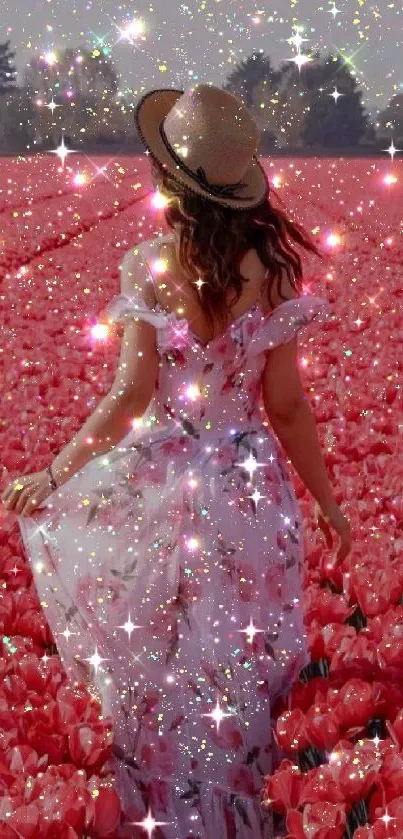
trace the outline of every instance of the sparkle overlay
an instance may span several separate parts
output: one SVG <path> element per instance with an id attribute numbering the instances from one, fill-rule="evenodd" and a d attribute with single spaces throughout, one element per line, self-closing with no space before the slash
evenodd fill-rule
<path id="1" fill-rule="evenodd" d="M 46 512 L 19 521 L 38 592 L 67 673 L 73 679 L 72 698 L 60 691 L 58 731 L 48 690 L 55 654 L 37 657 L 37 668 L 28 629 L 33 610 L 26 574 L 18 557 L 5 558 L 2 651 L 5 662 L 18 661 L 16 678 L 5 670 L 1 697 L 8 751 L 5 777 L 21 767 L 26 802 L 42 780 L 44 765 L 66 760 L 62 745 L 67 719 L 75 721 L 81 681 L 115 723 L 114 757 L 108 765 L 128 814 L 125 836 L 173 839 L 210 839 L 227 833 L 245 839 L 272 839 L 271 813 L 257 807 L 258 793 L 272 765 L 271 710 L 274 700 L 288 692 L 308 658 L 302 618 L 302 541 L 300 516 L 282 452 L 258 411 L 258 387 L 266 350 L 289 339 L 327 311 L 323 299 L 311 297 L 285 305 L 269 319 L 253 307 L 216 340 L 204 344 L 184 318 L 151 309 L 142 298 L 118 295 L 108 308 L 113 322 L 129 323 L 134 317 L 156 326 L 160 364 L 157 393 L 142 422 L 136 422 L 112 454 L 96 460 L 51 496 Z M 17 166 L 30 195 L 29 206 L 19 206 L 13 172 L 4 191 L 2 240 L 6 281 L 18 289 L 16 306 L 34 310 L 31 242 L 40 230 L 41 203 L 53 200 L 64 228 L 35 249 L 37 273 L 44 271 L 48 308 L 61 318 L 59 278 L 64 269 L 56 247 L 79 245 L 83 231 L 93 232 L 104 218 L 111 220 L 143 198 L 139 177 L 131 178 L 129 200 L 82 212 L 84 187 L 114 187 L 116 174 L 126 176 L 125 167 L 113 158 L 101 167 L 89 157 L 77 161 L 78 140 L 103 134 L 120 141 L 132 132 L 132 105 L 147 87 L 212 81 L 218 84 L 254 49 L 286 64 L 293 79 L 283 98 L 266 79 L 251 92 L 243 78 L 240 88 L 263 130 L 275 126 L 277 142 L 294 143 L 310 106 L 303 84 L 318 49 L 338 57 L 338 69 L 315 93 L 339 115 L 348 95 L 339 70 L 347 70 L 360 86 L 375 128 L 386 135 L 382 150 L 392 163 L 402 149 L 402 81 L 391 57 L 401 53 L 402 11 L 400 3 L 311 4 L 290 0 L 273 10 L 228 0 L 169 4 L 163 13 L 146 3 L 139 14 L 128 4 L 63 3 L 54 0 L 21 10 L 18 2 L 3 4 L 3 21 L 30 89 L 3 95 L 2 127 L 14 105 L 27 134 L 24 152 L 45 142 L 50 163 L 64 179 L 58 194 L 46 191 L 35 158 L 19 157 Z M 359 513 L 373 516 L 363 539 L 365 558 L 343 575 L 339 606 L 347 595 L 359 600 L 359 613 L 381 619 L 385 636 L 376 642 L 379 667 L 394 663 L 401 671 L 396 635 L 402 619 L 396 584 L 388 599 L 398 604 L 389 626 L 385 616 L 388 600 L 382 586 L 361 580 L 375 553 L 401 555 L 401 484 L 385 480 L 385 457 L 393 456 L 392 438 L 402 427 L 390 417 L 401 395 L 395 333 L 401 289 L 391 288 L 402 224 L 387 230 L 377 212 L 377 188 L 394 198 L 398 167 L 369 164 L 365 177 L 376 184 L 373 200 L 351 198 L 351 178 L 341 179 L 338 163 L 326 163 L 315 184 L 330 175 L 332 206 L 326 231 L 313 220 L 311 227 L 332 255 L 344 257 L 350 234 L 369 218 L 374 224 L 376 254 L 368 274 L 382 266 L 387 282 L 366 289 L 351 308 L 350 339 L 327 343 L 329 373 L 340 404 L 329 409 L 324 395 L 314 394 L 319 416 L 330 425 L 324 433 L 329 464 L 343 470 L 346 496 L 359 495 Z M 354 393 L 352 367 L 361 367 L 365 348 L 358 337 L 379 315 L 388 330 L 389 364 L 374 396 L 372 377 L 385 360 L 377 326 L 373 326 L 373 356 L 365 350 L 370 395 Z M 96 727 L 80 725 L 68 737 L 70 759 L 89 768 Z M 349 785 L 380 769 L 381 740 L 375 735 L 371 765 L 359 753 L 369 746 L 358 740 L 349 775 Z M 304 196 L 305 164 L 287 162 L 272 176 L 274 187 L 289 186 Z M 90 781 L 92 803 L 100 803 L 97 820 L 111 813 L 110 787 Z M 31 811 L 14 810 L 12 797 L 4 803 L 0 818 L 19 836 L 18 819 L 34 818 Z M 21 382 L 34 373 L 25 335 L 14 358 Z M 334 774 L 345 764 L 347 749 L 335 748 L 336 734 L 323 759 Z M 90 808 L 82 770 L 74 775 L 74 799 Z M 104 323 L 87 326 L 96 352 L 110 333 Z M 84 303 L 90 293 L 82 272 L 66 278 Z M 32 426 L 25 411 L 24 450 L 43 454 L 43 438 L 26 445 Z M 278 734 L 295 754 L 298 734 L 287 735 L 286 713 L 278 724 Z M 19 224 L 23 234 L 17 269 L 9 244 Z M 319 376 L 320 366 L 309 347 L 300 364 Z M 323 633 L 329 643 L 332 613 L 324 596 Z M 49 640 L 38 610 L 31 637 Z M 63 797 L 50 771 L 54 816 Z M 359 263 L 354 256 L 347 283 L 360 284 Z M 296 828 L 312 829 L 311 812 L 306 807 Z M 397 821 L 394 809 L 373 817 L 386 825 Z M 163 272 L 150 243 L 148 253 L 155 276 Z M 157 191 L 149 205 L 158 213 L 167 202 Z M 10 469 L 14 469 L 21 443 L 11 443 Z M 84 387 L 72 407 L 93 402 Z M 340 817 L 326 802 L 325 825 Z M 340 701 L 362 700 L 358 686 Z M 364 449 L 369 456 L 361 474 L 355 469 Z M 43 714 L 37 732 L 29 723 L 35 712 Z M 344 646 L 339 658 L 354 661 L 354 651 Z M 371 422 L 380 402 L 387 419 Z M 73 362 L 85 385 L 86 365 Z M 116 248 L 130 244 L 118 229 Z M 11 728 L 12 715 L 21 716 L 21 730 Z M 16 396 L 7 378 L 7 402 Z M 355 424 L 359 422 L 368 439 L 364 444 Z M 33 708 L 43 690 L 44 709 Z M 144 238 L 144 215 L 135 232 Z M 19 748 L 22 730 L 30 747 Z M 348 204 L 347 224 L 339 221 Z M 399 743 L 399 720 L 392 738 Z M 334 375 L 336 359 L 343 376 Z"/>
<path id="2" fill-rule="evenodd" d="M 111 766 L 127 814 L 142 811 L 146 784 L 149 810 L 132 822 L 150 833 L 158 826 L 166 838 L 219 835 L 228 807 L 241 824 L 244 838 L 271 837 L 271 813 L 260 808 L 258 794 L 272 765 L 270 704 L 289 689 L 308 660 L 301 604 L 303 553 L 300 513 L 280 445 L 262 421 L 259 385 L 267 350 L 289 340 L 314 320 L 329 317 L 329 307 L 323 299 L 307 295 L 282 304 L 268 316 L 256 305 L 237 318 L 226 332 L 205 345 L 184 320 L 157 307 L 149 307 L 139 293 L 129 297 L 119 293 L 104 310 L 107 321 L 125 324 L 136 318 L 155 325 L 160 363 L 157 389 L 143 420 L 109 454 L 93 460 L 50 496 L 48 509 L 34 520 L 23 516 L 20 522 L 27 551 L 33 562 L 37 589 L 68 675 L 86 682 L 90 691 L 102 701 L 103 713 L 114 720 L 114 756 Z M 153 282 L 161 278 L 157 261 L 159 239 L 144 243 L 136 249 Z"/>

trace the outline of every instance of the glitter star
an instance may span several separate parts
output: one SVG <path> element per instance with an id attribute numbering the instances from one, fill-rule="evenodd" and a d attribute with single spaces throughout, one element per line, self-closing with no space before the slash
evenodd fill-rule
<path id="1" fill-rule="evenodd" d="M 387 826 L 390 821 L 395 820 L 395 818 L 390 816 L 389 815 L 386 811 L 384 815 L 380 817 L 380 820 L 384 821 L 385 825 Z"/>
<path id="2" fill-rule="evenodd" d="M 135 41 L 144 33 L 144 24 L 141 20 L 134 19 L 122 29 L 118 27 L 118 31 L 120 34 L 119 40 L 126 39 L 130 44 L 134 45 Z"/>
<path id="3" fill-rule="evenodd" d="M 341 13 L 341 10 L 338 10 L 334 4 L 333 7 L 330 11 L 329 9 L 329 13 L 333 15 L 334 19 L 336 18 L 337 14 Z"/>
<path id="4" fill-rule="evenodd" d="M 253 618 L 251 618 L 250 621 L 249 625 L 244 629 L 238 630 L 236 631 L 244 633 L 249 636 L 247 640 L 248 640 L 249 644 L 253 642 L 254 635 L 258 633 L 259 632 L 264 632 L 264 630 L 263 629 L 259 629 L 255 626 L 253 622 Z"/>
<path id="5" fill-rule="evenodd" d="M 242 463 L 237 463 L 234 465 L 240 466 L 250 473 L 250 479 L 252 478 L 255 470 L 260 466 L 266 465 L 266 463 L 261 463 L 256 460 L 251 453 L 250 453 L 247 459 Z"/>
<path id="6" fill-rule="evenodd" d="M 96 673 L 98 673 L 98 670 L 100 665 L 102 661 L 106 661 L 106 659 L 102 659 L 99 655 L 97 648 L 96 648 L 94 653 L 90 658 L 84 659 L 87 661 L 94 667 Z"/>
<path id="7" fill-rule="evenodd" d="M 76 151 L 67 148 L 64 143 L 64 137 L 63 135 L 61 143 L 56 149 L 49 152 L 57 155 L 60 159 L 62 163 L 62 167 L 64 167 L 64 163 L 68 155 L 72 153 L 77 153 Z"/>
<path id="8" fill-rule="evenodd" d="M 66 640 L 67 642 L 71 636 L 75 634 L 70 631 L 68 627 L 66 627 L 66 629 L 61 633 L 60 634 L 64 636 Z"/>
<path id="9" fill-rule="evenodd" d="M 52 95 L 52 99 L 50 103 L 46 104 L 46 107 L 50 109 L 53 115 L 54 110 L 58 107 L 62 107 L 61 106 L 55 103 Z"/>
<path id="10" fill-rule="evenodd" d="M 197 287 L 198 292 L 200 293 L 201 288 L 205 283 L 206 285 L 206 281 L 203 281 L 200 277 L 198 280 L 194 282 L 194 286 L 195 284 Z"/>
<path id="11" fill-rule="evenodd" d="M 289 40 L 292 45 L 298 50 L 298 54 L 300 52 L 300 48 L 302 44 L 304 41 L 308 41 L 310 39 L 304 38 L 300 35 L 299 30 L 298 30 L 295 35 L 290 38 Z"/>
<path id="12" fill-rule="evenodd" d="M 224 712 L 221 708 L 217 697 L 217 703 L 213 711 L 207 714 L 200 715 L 203 716 L 210 717 L 215 720 L 217 728 L 217 732 L 218 734 L 220 722 L 226 717 L 237 715 L 233 712 L 229 713 Z"/>
<path id="13" fill-rule="evenodd" d="M 137 825 L 141 827 L 147 831 L 149 839 L 151 839 L 152 834 L 156 827 L 166 825 L 170 822 L 157 822 L 154 818 L 152 814 L 150 808 L 146 817 L 140 822 L 133 822 L 132 825 Z"/>
<path id="14" fill-rule="evenodd" d="M 312 57 L 308 56 L 304 54 L 298 53 L 298 54 L 290 59 L 287 60 L 292 61 L 297 65 L 300 73 L 302 67 L 307 63 L 312 61 Z"/>
<path id="15" fill-rule="evenodd" d="M 128 633 L 128 638 L 130 641 L 131 634 L 135 628 L 143 628 L 141 627 L 132 623 L 130 613 L 127 620 L 124 625 L 119 626 L 117 627 L 122 629 Z"/>
<path id="16" fill-rule="evenodd" d="M 257 510 L 257 502 L 261 499 L 266 497 L 266 495 L 261 494 L 259 490 L 256 487 L 253 494 L 248 496 L 250 498 L 253 500 L 256 508 Z"/>
<path id="17" fill-rule="evenodd" d="M 393 139 L 392 139 L 390 147 L 388 149 L 384 149 L 384 151 L 387 151 L 391 156 L 392 161 L 396 152 L 401 151 L 401 150 L 396 148 L 394 145 Z"/>
<path id="18" fill-rule="evenodd" d="M 330 94 L 329 95 L 334 98 L 335 103 L 337 104 L 337 99 L 344 95 L 338 92 L 336 87 L 335 86 L 334 92 Z"/>

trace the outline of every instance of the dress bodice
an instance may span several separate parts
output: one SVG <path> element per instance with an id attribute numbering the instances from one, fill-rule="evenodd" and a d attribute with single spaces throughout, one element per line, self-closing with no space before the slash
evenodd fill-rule
<path id="1" fill-rule="evenodd" d="M 260 303 L 256 303 L 234 320 L 223 333 L 205 344 L 194 334 L 188 321 L 172 312 L 166 312 L 159 303 L 152 307 L 146 305 L 139 292 L 130 296 L 119 294 L 113 298 L 105 310 L 110 320 L 124 324 L 133 319 L 142 319 L 155 326 L 157 348 L 160 358 L 158 382 L 150 412 L 158 424 L 173 422 L 187 427 L 188 433 L 202 434 L 234 429 L 261 422 L 260 409 L 261 381 L 268 351 L 293 339 L 302 329 L 316 319 L 325 320 L 329 315 L 329 305 L 324 299 L 314 296 L 304 296 L 283 302 L 269 313 L 263 313 Z M 141 246 L 143 257 L 147 260 L 147 243 Z"/>

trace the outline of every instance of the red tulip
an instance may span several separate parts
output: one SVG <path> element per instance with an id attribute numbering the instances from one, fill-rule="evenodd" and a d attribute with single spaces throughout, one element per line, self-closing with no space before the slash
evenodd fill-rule
<path id="1" fill-rule="evenodd" d="M 58 763 L 64 761 L 66 754 L 66 738 L 62 735 L 54 733 L 44 721 L 39 721 L 36 725 L 35 723 L 27 730 L 27 739 L 30 745 L 36 750 L 39 755 L 47 755 L 50 763 Z"/>
<path id="2" fill-rule="evenodd" d="M 305 718 L 305 728 L 307 736 L 311 745 L 321 750 L 331 750 L 339 738 L 341 727 L 331 707 L 325 703 L 314 703 L 306 713 Z"/>
<path id="3" fill-rule="evenodd" d="M 320 589 L 312 586 L 304 592 L 304 607 L 305 621 L 310 622 L 315 618 L 320 625 L 324 626 L 330 622 L 341 622 L 351 615 L 355 607 L 349 607 L 347 603 L 346 598 L 342 595 L 334 595 L 328 590 Z"/>
<path id="4" fill-rule="evenodd" d="M 7 819 L 7 826 L 16 832 L 13 836 L 23 837 L 26 839 L 36 839 L 40 835 L 39 830 L 40 811 L 36 804 L 28 804 L 30 805 L 17 807 L 17 809 Z M 2 826 L 0 823 L 0 836 L 3 836 L 2 831 Z"/>
<path id="5" fill-rule="evenodd" d="M 367 743 L 366 748 L 357 746 L 352 749 L 341 748 L 340 744 L 336 745 L 330 759 L 329 768 L 332 776 L 341 793 L 343 800 L 349 805 L 366 798 L 373 785 L 382 766 L 382 761 L 373 743 Z"/>
<path id="6" fill-rule="evenodd" d="M 116 830 L 120 822 L 121 810 L 120 800 L 117 792 L 113 789 L 105 788 L 101 788 L 98 795 L 95 799 L 94 818 L 92 824 L 92 831 L 95 837 L 108 837 L 112 831 Z"/>
<path id="7" fill-rule="evenodd" d="M 288 831 L 292 834 L 292 839 L 304 839 L 308 836 L 312 839 L 342 839 L 346 821 L 346 817 L 345 808 L 340 804 L 334 804 L 320 801 L 313 804 L 306 804 L 302 813 L 293 809 L 287 814 L 286 823 Z"/>
<path id="8" fill-rule="evenodd" d="M 32 775 L 36 775 L 39 770 L 43 770 L 46 766 L 47 761 L 39 758 L 37 752 L 29 746 L 25 744 L 21 744 L 8 750 L 6 757 L 7 764 L 14 776 L 18 776 L 18 774 Z"/>
<path id="9" fill-rule="evenodd" d="M 305 715 L 298 709 L 283 713 L 277 720 L 275 732 L 274 732 L 276 741 L 279 747 L 290 753 L 304 750 L 310 743 L 306 728 Z"/>
<path id="10" fill-rule="evenodd" d="M 75 725 L 68 738 L 70 756 L 76 765 L 88 767 L 101 766 L 109 757 L 113 740 L 112 733 L 105 723 L 90 724 L 82 723 Z"/>
<path id="11" fill-rule="evenodd" d="M 331 804 L 343 804 L 345 800 L 344 794 L 338 782 L 338 779 L 333 773 L 331 765 L 325 765 L 313 769 L 305 774 L 300 796 L 300 808 L 307 804 L 314 804 L 320 802 Z"/>
<path id="12" fill-rule="evenodd" d="M 23 678 L 28 689 L 32 689 L 38 693 L 42 693 L 46 683 L 46 677 L 38 659 L 34 654 L 26 655 L 26 656 L 19 661 L 17 670 L 19 675 Z"/>
<path id="13" fill-rule="evenodd" d="M 337 704 L 334 710 L 334 715 L 339 725 L 345 729 L 355 726 L 363 726 L 373 716 L 376 705 L 373 689 L 371 685 L 359 679 L 350 679 L 341 689 L 339 695 Z"/>
<path id="14" fill-rule="evenodd" d="M 295 764 L 288 760 L 283 760 L 274 774 L 266 776 L 264 790 L 262 794 L 262 801 L 266 799 L 270 802 L 270 806 L 277 813 L 285 814 L 291 809 L 299 806 L 301 792 L 304 782 L 304 778 Z"/>
<path id="15" fill-rule="evenodd" d="M 77 834 L 75 830 L 69 825 L 64 822 L 54 820 L 46 826 L 44 836 L 43 834 L 43 839 L 80 839 L 81 834 Z"/>

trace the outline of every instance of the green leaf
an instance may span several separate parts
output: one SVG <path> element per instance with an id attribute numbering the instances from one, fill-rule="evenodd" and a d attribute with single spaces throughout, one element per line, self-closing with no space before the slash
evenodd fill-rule
<path id="1" fill-rule="evenodd" d="M 99 506 L 99 505 L 98 501 L 97 503 L 93 504 L 89 509 L 86 525 L 88 527 L 95 517 L 96 514 Z"/>
<path id="2" fill-rule="evenodd" d="M 238 797 L 237 797 L 235 801 L 235 807 L 240 815 L 242 819 L 245 826 L 251 827 L 246 808 L 242 800 Z"/>
<path id="3" fill-rule="evenodd" d="M 74 605 L 73 605 L 66 611 L 65 616 L 66 622 L 68 622 L 76 615 L 78 611 L 78 607 Z"/>

